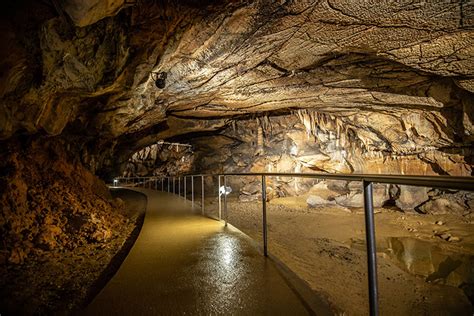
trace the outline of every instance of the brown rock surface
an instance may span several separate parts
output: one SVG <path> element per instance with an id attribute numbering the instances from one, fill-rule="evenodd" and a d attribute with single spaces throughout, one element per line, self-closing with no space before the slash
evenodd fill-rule
<path id="1" fill-rule="evenodd" d="M 104 185 L 95 175 L 109 181 L 117 175 L 164 175 L 191 172 L 306 172 L 405 174 L 468 176 L 473 175 L 474 107 L 474 4 L 465 1 L 443 2 L 369 2 L 360 0 L 244 1 L 152 1 L 90 0 L 40 1 L 2 2 L 0 25 L 0 43 L 4 49 L 0 53 L 0 230 L 4 243 L 0 250 L 0 262 L 19 265 L 44 252 L 73 249 L 84 243 L 108 245 L 125 218 L 116 212 Z M 398 207 L 397 211 L 437 214 L 452 213 L 466 220 L 471 214 L 473 197 L 466 193 L 392 187 L 377 187 L 376 206 L 389 205 Z M 329 181 L 320 185 L 313 179 L 275 178 L 268 181 L 268 198 L 317 196 L 353 208 L 361 207 L 361 186 Z M 259 181 L 249 178 L 244 180 L 230 179 L 230 184 L 241 200 L 251 201 L 259 198 Z M 156 144 L 162 140 L 191 144 L 194 152 L 180 153 Z"/>
<path id="2" fill-rule="evenodd" d="M 2 154 L 1 166 L 2 174 L 0 195 L 1 219 L 0 226 L 3 242 L 2 251 L 9 254 L 9 261 L 13 263 L 23 263 L 28 255 L 37 256 L 46 251 L 60 249 L 73 249 L 83 244 L 93 242 L 105 242 L 112 237 L 114 230 L 124 224 L 127 220 L 111 199 L 110 193 L 103 183 L 78 163 L 70 163 L 71 159 L 65 151 L 63 142 L 50 142 L 39 139 L 23 146 L 12 145 L 7 148 L 7 152 Z"/>
<path id="3" fill-rule="evenodd" d="M 65 142 L 59 139 L 40 139 L 9 144 L 0 155 L 0 235 L 2 239 L 0 246 L 0 311 L 9 315 L 58 314 L 66 314 L 81 307 L 96 288 L 111 261 L 120 251 L 136 226 L 138 213 L 133 213 L 122 199 L 113 199 L 104 183 L 98 179 L 67 152 Z"/>
<path id="4" fill-rule="evenodd" d="M 3 73 L 1 117 L 9 118 L 0 122 L 0 134 L 4 139 L 23 128 L 32 133 L 42 129 L 51 134 L 60 134 L 70 122 L 77 122 L 97 136 L 140 140 L 147 129 L 160 129 L 159 124 L 173 115 L 185 118 L 223 117 L 293 108 L 310 108 L 322 113 L 341 114 L 365 128 L 359 134 L 368 140 L 367 146 L 378 145 L 381 134 L 388 138 L 403 137 L 396 129 L 410 131 L 417 136 L 403 150 L 432 146 L 443 147 L 461 146 L 459 139 L 471 138 L 471 131 L 461 123 L 466 112 L 469 118 L 465 126 L 472 125 L 472 114 L 462 106 L 472 97 L 469 83 L 473 76 L 472 5 L 424 3 L 418 5 L 381 3 L 377 6 L 369 6 L 364 2 L 306 1 L 290 2 L 256 1 L 245 4 L 230 1 L 220 4 L 199 4 L 192 1 L 177 1 L 166 6 L 152 3 L 143 3 L 123 8 L 123 1 L 69 1 L 63 3 L 64 10 L 78 26 L 91 25 L 81 28 L 71 28 L 66 19 L 43 15 L 42 27 L 34 34 L 39 42 L 33 43 L 10 24 L 4 30 L 11 47 L 17 47 L 19 53 L 1 62 L 7 71 Z M 32 69 L 25 60 L 39 59 L 41 79 L 34 81 L 27 77 Z M 167 72 L 166 85 L 158 90 L 151 77 L 150 72 Z M 385 125 L 381 130 L 368 128 L 375 122 Z M 36 45 L 36 50 L 25 50 L 26 45 Z M 157 134 L 148 144 L 161 137 Z"/>

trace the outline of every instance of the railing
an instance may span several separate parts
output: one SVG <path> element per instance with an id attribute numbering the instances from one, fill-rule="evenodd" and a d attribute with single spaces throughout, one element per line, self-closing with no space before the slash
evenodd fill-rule
<path id="1" fill-rule="evenodd" d="M 221 174 L 204 174 L 186 175 L 175 177 L 151 177 L 117 178 L 114 181 L 114 185 L 118 185 L 119 183 L 143 185 L 145 187 L 158 189 L 158 181 L 160 182 L 162 192 L 167 188 L 167 192 L 175 194 L 176 182 L 176 178 L 178 178 L 178 194 L 181 195 L 181 179 L 183 179 L 184 185 L 184 198 L 186 199 L 186 188 L 187 178 L 191 177 L 191 200 L 194 208 L 194 177 L 201 177 L 201 211 L 204 215 L 204 177 L 209 176 L 218 177 L 218 186 L 219 208 L 218 219 L 222 220 L 222 209 L 221 196 L 224 195 L 224 220 L 226 226 L 228 221 L 227 202 L 227 193 L 221 194 L 221 178 L 223 177 L 224 193 L 227 186 L 227 176 L 257 176 L 261 177 L 262 194 L 263 250 L 265 256 L 268 256 L 268 239 L 266 205 L 266 177 L 291 177 L 325 179 L 353 181 L 358 181 L 362 182 L 364 201 L 365 230 L 367 247 L 368 281 L 370 315 L 378 315 L 378 293 L 376 247 L 373 199 L 373 183 L 403 185 L 418 186 L 435 188 L 474 191 L 474 177 L 428 176 L 408 176 L 386 175 L 356 174 L 328 174 L 306 173 L 223 173 Z M 171 178 L 172 180 L 172 191 L 170 188 Z"/>

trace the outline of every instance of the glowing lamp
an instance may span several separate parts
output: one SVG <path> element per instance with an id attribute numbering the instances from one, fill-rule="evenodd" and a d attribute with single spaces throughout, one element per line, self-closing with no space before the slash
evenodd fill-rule
<path id="1" fill-rule="evenodd" d="M 226 196 L 230 194 L 232 191 L 231 187 L 230 186 L 224 187 L 226 186 L 221 186 L 219 189 L 219 195 L 226 195 Z"/>

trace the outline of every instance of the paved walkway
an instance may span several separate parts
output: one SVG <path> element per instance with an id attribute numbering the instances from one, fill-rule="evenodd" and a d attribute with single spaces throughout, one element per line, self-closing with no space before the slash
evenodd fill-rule
<path id="1" fill-rule="evenodd" d="M 148 195 L 148 205 L 144 223 L 138 239 L 116 274 L 85 310 L 85 315 L 307 315 L 308 313 L 298 298 L 283 279 L 270 260 L 266 259 L 257 251 L 248 237 L 232 227 L 226 227 L 220 222 L 193 213 L 190 207 L 190 202 L 171 194 L 143 189 L 136 189 Z"/>

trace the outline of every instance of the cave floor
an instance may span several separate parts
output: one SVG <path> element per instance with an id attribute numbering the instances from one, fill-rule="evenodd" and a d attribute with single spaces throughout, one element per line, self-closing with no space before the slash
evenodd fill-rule
<path id="1" fill-rule="evenodd" d="M 86 315 L 130 315 L 145 314 L 149 315 L 220 314 L 244 314 L 248 315 L 271 314 L 303 315 L 308 313 L 301 301 L 289 287 L 272 262 L 261 255 L 257 250 L 249 237 L 231 227 L 225 227 L 222 222 L 201 216 L 192 210 L 188 201 L 170 194 L 141 189 L 148 197 L 147 211 L 141 233 L 132 249 L 116 274 L 85 310 Z"/>
<path id="2" fill-rule="evenodd" d="M 375 218 L 377 239 L 379 298 L 381 315 L 472 315 L 473 308 L 466 295 L 461 288 L 471 283 L 474 254 L 473 224 L 451 215 L 426 215 L 408 214 L 381 208 L 376 210 Z M 363 209 L 349 211 L 333 206 L 317 208 L 307 208 L 305 198 L 274 199 L 267 204 L 268 232 L 269 253 L 276 257 L 310 285 L 313 290 L 321 295 L 326 295 L 329 302 L 335 305 L 348 315 L 368 315 L 368 303 Z M 230 223 L 261 244 L 262 240 L 262 205 L 258 202 L 242 202 L 232 198 L 228 202 L 228 219 Z M 440 230 L 462 237 L 460 242 L 448 242 L 435 235 L 434 230 Z M 206 201 L 206 208 L 211 216 L 217 214 L 217 203 L 214 197 Z M 442 226 L 436 225 L 435 221 L 444 221 Z M 449 268 L 449 262 L 457 264 Z"/>

